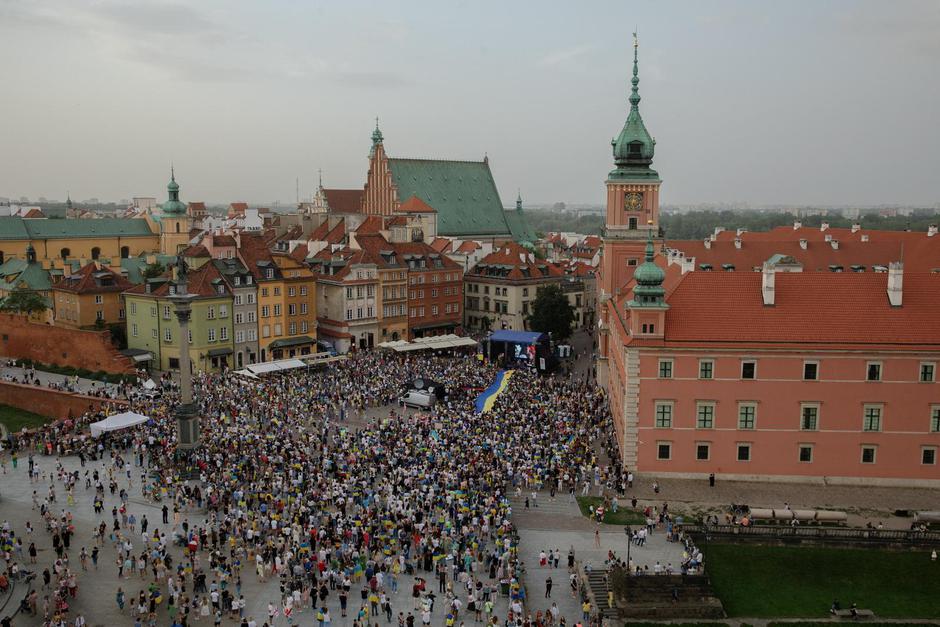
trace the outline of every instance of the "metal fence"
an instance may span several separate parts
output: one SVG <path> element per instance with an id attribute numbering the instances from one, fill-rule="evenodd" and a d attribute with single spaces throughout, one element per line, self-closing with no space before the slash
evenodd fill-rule
<path id="1" fill-rule="evenodd" d="M 708 540 L 740 539 L 758 541 L 762 540 L 771 541 L 802 540 L 833 542 L 887 544 L 914 546 L 940 546 L 940 531 L 898 530 L 833 527 L 776 525 L 756 525 L 752 526 L 728 525 L 683 525 L 682 530 L 694 537 L 704 536 Z"/>

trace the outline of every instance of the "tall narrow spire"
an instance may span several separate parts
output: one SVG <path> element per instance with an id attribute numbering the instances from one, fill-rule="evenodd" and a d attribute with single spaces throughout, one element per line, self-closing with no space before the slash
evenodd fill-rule
<path id="1" fill-rule="evenodd" d="M 634 51 L 633 76 L 631 80 L 632 86 L 631 95 L 629 99 L 631 105 L 631 109 L 637 109 L 641 98 L 639 94 L 638 87 L 639 80 L 638 73 L 638 37 L 636 32 L 633 33 L 634 41 Z"/>
<path id="2" fill-rule="evenodd" d="M 618 136 L 612 140 L 613 154 L 616 169 L 609 174 L 610 179 L 658 179 L 658 174 L 651 169 L 655 148 L 655 141 L 646 128 L 639 111 L 640 96 L 638 87 L 639 81 L 638 58 L 638 36 L 634 31 L 634 50 L 633 69 L 631 81 L 632 86 L 629 98 L 630 108 L 623 128 Z"/>
<path id="3" fill-rule="evenodd" d="M 516 209 L 518 211 L 522 211 L 523 206 L 522 205 L 521 189 L 517 190 Z"/>
<path id="4" fill-rule="evenodd" d="M 372 136 L 373 145 L 380 143 L 382 143 L 383 139 L 383 135 L 379 127 L 379 117 L 375 117 L 376 123 Z"/>

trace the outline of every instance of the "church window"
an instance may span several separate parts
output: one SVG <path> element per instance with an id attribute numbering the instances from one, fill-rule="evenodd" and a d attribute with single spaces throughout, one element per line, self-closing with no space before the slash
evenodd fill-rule
<path id="1" fill-rule="evenodd" d="M 636 230 L 637 228 L 638 222 L 636 217 L 630 217 L 628 221 L 628 229 L 631 230 Z"/>
<path id="2" fill-rule="evenodd" d="M 91 250 L 91 258 L 94 260 L 98 260 L 100 256 L 100 248 L 98 247 L 93 247 Z"/>

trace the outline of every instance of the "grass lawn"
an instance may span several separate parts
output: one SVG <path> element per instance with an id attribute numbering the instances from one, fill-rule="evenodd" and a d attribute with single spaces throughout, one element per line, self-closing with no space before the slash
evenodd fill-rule
<path id="1" fill-rule="evenodd" d="M 604 524 L 625 525 L 630 525 L 645 524 L 645 519 L 641 511 L 630 509 L 628 500 L 625 508 L 621 503 L 619 507 L 618 512 L 614 513 L 609 509 L 605 512 L 603 520 Z M 578 496 L 577 500 L 581 514 L 589 518 L 591 515 L 590 506 L 597 507 L 603 503 L 602 497 Z"/>
<path id="2" fill-rule="evenodd" d="M 0 421 L 10 432 L 18 432 L 24 427 L 33 428 L 44 424 L 50 421 L 50 418 L 27 411 L 6 405 L 0 405 Z"/>
<path id="3" fill-rule="evenodd" d="M 766 617 L 777 618 L 826 616 L 833 600 L 837 598 L 846 609 L 855 601 L 860 609 L 871 609 L 877 617 L 906 618 L 927 618 L 940 616 L 940 563 L 930 561 L 930 551 L 920 550 L 915 552 L 821 547 L 785 547 L 732 544 L 708 544 L 705 548 L 706 571 L 729 616 Z"/>

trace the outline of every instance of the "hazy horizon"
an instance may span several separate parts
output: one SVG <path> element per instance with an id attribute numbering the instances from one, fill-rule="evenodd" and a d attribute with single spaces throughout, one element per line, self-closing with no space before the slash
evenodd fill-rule
<path id="1" fill-rule="evenodd" d="M 618 133 L 627 114 L 633 28 L 639 28 L 641 114 L 657 143 L 654 165 L 663 178 L 662 204 L 936 206 L 940 197 L 935 171 L 940 160 L 940 81 L 936 80 L 940 46 L 940 3 L 923 0 L 894 2 L 679 2 L 666 4 L 441 2 L 312 4 L 295 0 L 260 3 L 215 0 L 186 4 L 160 1 L 2 0 L 0 4 L 0 74 L 6 91 L 0 109 L 0 196 L 115 200 L 143 195 L 165 199 L 170 162 L 175 164 L 183 201 L 293 203 L 298 176 L 303 198 L 313 194 L 321 167 L 326 187 L 362 187 L 374 120 L 377 115 L 391 156 L 479 160 L 487 153 L 504 204 L 510 204 L 519 188 L 527 203 L 603 203 L 605 174 L 611 169 L 610 138 Z"/>

